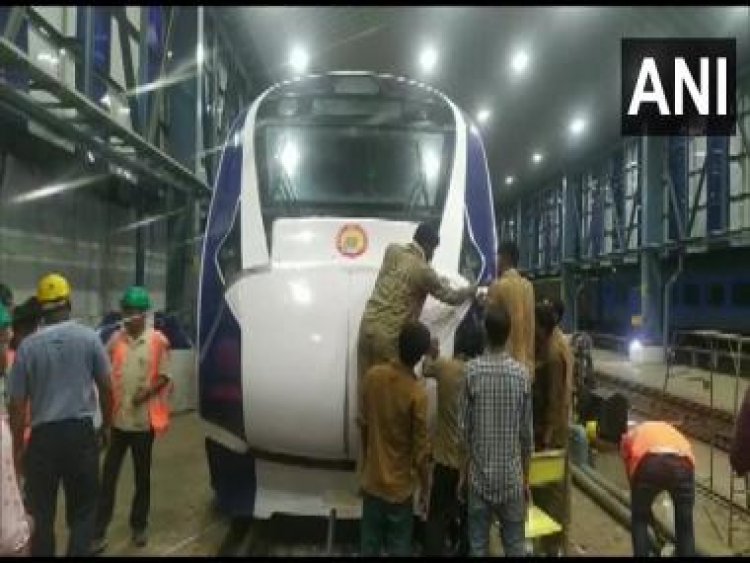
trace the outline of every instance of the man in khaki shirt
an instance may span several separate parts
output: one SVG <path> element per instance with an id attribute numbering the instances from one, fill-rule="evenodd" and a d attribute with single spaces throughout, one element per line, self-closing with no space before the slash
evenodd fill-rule
<path id="1" fill-rule="evenodd" d="M 535 305 L 533 285 L 519 274 L 517 268 L 519 253 L 517 245 L 512 242 L 505 242 L 500 246 L 498 264 L 499 276 L 490 286 L 487 296 L 487 306 L 502 305 L 509 314 L 511 323 L 508 341 L 506 348 L 511 357 L 522 364 L 528 369 L 529 374 L 533 379 L 535 366 L 534 355 L 534 309 Z"/>
<path id="2" fill-rule="evenodd" d="M 392 244 L 388 246 L 374 287 L 362 317 L 358 337 L 358 366 L 359 382 L 372 366 L 398 357 L 398 335 L 403 325 L 408 321 L 415 321 L 419 319 L 425 301 L 428 295 L 450 305 L 459 305 L 476 295 L 477 285 L 456 290 L 452 289 L 448 281 L 439 277 L 429 264 L 439 243 L 438 231 L 431 225 L 422 222 L 417 228 L 412 242 L 406 245 Z"/>
<path id="3" fill-rule="evenodd" d="M 363 465 L 361 479 L 363 502 L 361 525 L 361 555 L 366 556 L 380 556 L 383 549 L 390 556 L 411 556 L 413 517 L 413 495 L 418 484 L 420 491 L 420 507 L 425 508 L 428 482 L 429 446 L 427 431 L 427 396 L 425 386 L 414 373 L 414 367 L 428 351 L 430 344 L 430 333 L 422 323 L 414 321 L 405 323 L 398 337 L 399 359 L 373 367 L 365 375 L 361 397 L 359 422 L 362 436 L 363 452 Z"/>
<path id="4" fill-rule="evenodd" d="M 557 324 L 561 316 L 560 308 L 549 302 L 543 302 L 536 307 L 536 330 L 537 374 L 533 384 L 534 406 L 533 418 L 536 450 L 567 449 L 568 445 L 570 424 L 572 420 L 572 391 L 573 357 L 564 335 Z M 563 526 L 564 533 L 560 536 L 552 536 L 543 539 L 541 547 L 546 554 L 556 556 L 561 549 L 563 554 L 567 554 L 567 526 L 570 510 L 570 473 L 566 465 L 566 478 L 561 482 L 539 488 L 534 495 L 535 503 Z"/>
<path id="5" fill-rule="evenodd" d="M 454 554 L 468 557 L 468 536 L 466 515 L 459 502 L 457 492 L 461 469 L 466 463 L 466 448 L 458 423 L 458 413 L 461 393 L 465 384 L 466 362 L 482 353 L 483 341 L 481 332 L 475 327 L 464 325 L 456 333 L 455 358 L 438 358 L 437 342 L 433 340 L 433 346 L 423 368 L 423 376 L 436 379 L 437 385 L 437 426 L 433 446 L 434 465 L 430 495 L 429 511 L 425 536 L 425 555 L 433 557 L 444 557 L 446 535 L 450 535 Z"/>
<path id="6" fill-rule="evenodd" d="M 121 301 L 124 328 L 113 333 L 107 346 L 113 367 L 114 415 L 111 443 L 106 453 L 102 475 L 102 487 L 97 515 L 95 540 L 92 550 L 95 555 L 106 549 L 106 530 L 112 518 L 118 476 L 126 451 L 131 448 L 134 463 L 135 491 L 130 513 L 130 524 L 133 542 L 140 548 L 147 543 L 148 516 L 150 507 L 150 478 L 152 449 L 155 433 L 165 430 L 169 415 L 164 412 L 166 405 L 159 403 L 159 394 L 170 384 L 169 367 L 169 345 L 167 339 L 160 331 L 146 327 L 145 313 L 151 308 L 150 298 L 144 288 L 134 286 L 127 290 Z"/>

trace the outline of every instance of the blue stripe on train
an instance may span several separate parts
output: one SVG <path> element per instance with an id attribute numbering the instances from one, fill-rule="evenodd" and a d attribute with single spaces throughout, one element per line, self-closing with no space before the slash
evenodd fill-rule
<path id="1" fill-rule="evenodd" d="M 231 228 L 241 191 L 243 144 L 226 143 L 214 190 L 214 198 L 207 224 L 201 285 L 199 351 L 199 407 L 202 418 L 225 429 L 240 438 L 245 438 L 242 396 L 241 359 L 241 333 L 239 325 L 227 305 L 224 294 L 226 290 L 215 261 L 217 250 Z M 227 138 L 231 139 L 244 128 L 245 118 L 245 113 L 236 121 Z"/>
<path id="2" fill-rule="evenodd" d="M 477 250 L 483 258 L 483 267 L 478 279 L 482 283 L 490 283 L 495 276 L 496 268 L 497 241 L 494 221 L 493 200 L 490 181 L 486 164 L 486 156 L 479 133 L 471 130 L 467 136 L 467 160 L 465 200 L 468 228 L 472 235 Z"/>

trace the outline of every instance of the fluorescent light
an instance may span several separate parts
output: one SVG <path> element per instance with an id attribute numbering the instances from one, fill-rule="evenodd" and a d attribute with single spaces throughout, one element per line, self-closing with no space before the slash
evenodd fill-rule
<path id="1" fill-rule="evenodd" d="M 87 176 L 67 181 L 54 184 L 33 190 L 19 195 L 11 199 L 11 203 L 16 204 L 29 202 L 53 196 L 66 191 L 78 189 L 100 181 L 106 179 L 108 175 L 102 174 Z"/>
<path id="2" fill-rule="evenodd" d="M 204 61 L 205 55 L 203 45 L 200 43 L 197 44 L 196 53 L 196 61 L 198 65 L 202 64 Z"/>
<path id="3" fill-rule="evenodd" d="M 535 152 L 532 157 L 532 159 L 535 164 L 539 164 L 543 159 L 543 157 L 541 153 L 537 152 Z"/>
<path id="4" fill-rule="evenodd" d="M 125 106 L 123 106 L 119 108 L 119 113 L 122 114 L 126 115 L 130 114 L 130 108 Z"/>
<path id="5" fill-rule="evenodd" d="M 432 182 L 438 175 L 440 167 L 440 162 L 437 156 L 434 152 L 430 150 L 425 150 L 423 158 L 423 164 L 424 168 L 425 176 L 428 182 Z"/>
<path id="6" fill-rule="evenodd" d="M 438 54 L 436 50 L 432 47 L 426 47 L 421 53 L 419 57 L 419 63 L 421 68 L 423 72 L 427 73 L 431 73 L 434 69 L 437 63 L 438 58 Z"/>
<path id="7" fill-rule="evenodd" d="M 299 46 L 295 46 L 291 51 L 289 59 L 289 63 L 292 68 L 295 72 L 301 73 L 305 71 L 308 65 L 309 61 L 309 55 L 303 48 Z"/>
<path id="8" fill-rule="evenodd" d="M 506 176 L 505 180 L 505 184 L 508 185 L 512 185 L 514 181 L 514 177 L 512 176 Z"/>
<path id="9" fill-rule="evenodd" d="M 584 130 L 586 126 L 586 121 L 580 117 L 575 117 L 571 122 L 569 126 L 569 130 L 571 134 L 576 135 L 581 134 Z"/>
<path id="10" fill-rule="evenodd" d="M 283 168 L 290 177 L 294 174 L 300 158 L 299 152 L 295 144 L 291 142 L 286 142 L 279 155 L 279 159 Z"/>
<path id="11" fill-rule="evenodd" d="M 513 56 L 511 60 L 511 64 L 512 68 L 515 73 L 520 74 L 524 72 L 528 66 L 529 60 L 528 54 L 525 51 L 521 50 L 516 52 Z"/>
<path id="12" fill-rule="evenodd" d="M 173 57 L 173 53 L 170 49 L 167 53 L 167 57 L 168 59 L 172 59 Z"/>
<path id="13" fill-rule="evenodd" d="M 631 355 L 634 353 L 642 351 L 642 345 L 639 339 L 634 339 L 630 342 L 629 347 L 629 351 Z"/>
<path id="14" fill-rule="evenodd" d="M 108 107 L 112 106 L 111 105 L 111 100 L 109 94 L 105 94 L 101 99 L 100 102 L 104 105 Z"/>
<path id="15" fill-rule="evenodd" d="M 487 122 L 491 116 L 491 112 L 489 109 L 483 108 L 477 112 L 477 121 L 481 124 L 483 124 Z"/>
<path id="16" fill-rule="evenodd" d="M 91 151 L 87 151 L 86 153 L 87 159 L 90 163 L 94 163 L 95 162 L 95 158 L 93 153 Z"/>

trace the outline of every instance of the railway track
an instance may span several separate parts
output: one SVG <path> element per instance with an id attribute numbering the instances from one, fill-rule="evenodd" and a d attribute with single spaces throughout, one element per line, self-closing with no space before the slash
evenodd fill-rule
<path id="1" fill-rule="evenodd" d="M 680 422 L 680 427 L 687 434 L 707 444 L 713 443 L 714 447 L 725 452 L 730 451 L 734 427 L 734 418 L 732 414 L 688 399 L 668 394 L 664 394 L 662 390 L 633 381 L 620 378 L 601 372 L 596 372 L 597 382 L 602 388 L 623 393 L 627 398 L 631 409 L 648 417 Z"/>

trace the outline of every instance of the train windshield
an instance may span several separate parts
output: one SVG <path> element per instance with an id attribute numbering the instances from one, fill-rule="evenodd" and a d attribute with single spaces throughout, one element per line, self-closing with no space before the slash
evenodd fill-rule
<path id="1" fill-rule="evenodd" d="M 351 216 L 419 220 L 439 218 L 442 213 L 452 166 L 454 146 L 454 128 L 449 124 L 432 121 L 424 115 L 418 121 L 405 119 L 400 101 L 375 99 L 353 100 L 330 97 L 312 99 L 310 114 L 296 118 L 259 120 L 256 137 L 261 199 L 266 220 L 284 216 Z"/>

